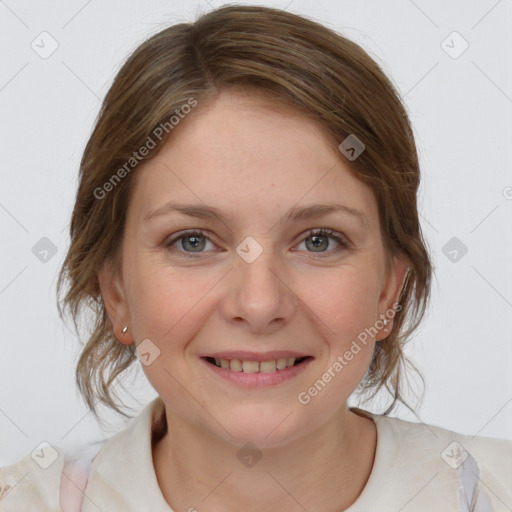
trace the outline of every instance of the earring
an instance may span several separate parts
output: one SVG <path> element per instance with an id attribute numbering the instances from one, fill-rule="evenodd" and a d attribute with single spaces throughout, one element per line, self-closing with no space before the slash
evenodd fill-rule
<path id="1" fill-rule="evenodd" d="M 124 326 L 123 330 L 122 328 L 122 333 L 125 334 L 127 332 L 128 328 L 128 326 Z"/>
<path id="2" fill-rule="evenodd" d="M 383 322 L 384 326 L 387 326 L 387 324 L 390 322 L 386 319 L 384 319 Z M 386 327 L 383 330 L 386 332 L 388 332 L 388 328 Z"/>

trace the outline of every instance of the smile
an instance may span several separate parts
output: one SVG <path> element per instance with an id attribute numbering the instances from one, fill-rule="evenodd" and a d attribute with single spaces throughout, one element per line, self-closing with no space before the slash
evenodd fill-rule
<path id="1" fill-rule="evenodd" d="M 255 389 L 278 385 L 291 380 L 305 371 L 314 358 L 314 357 L 291 351 L 274 351 L 262 353 L 243 351 L 230 351 L 206 355 L 200 358 L 204 364 L 216 377 L 232 385 Z"/>
<path id="2" fill-rule="evenodd" d="M 250 373 L 274 373 L 300 364 L 305 361 L 308 357 L 292 357 L 273 359 L 265 361 L 230 359 L 207 357 L 205 359 L 211 364 L 217 367 L 237 372 Z"/>

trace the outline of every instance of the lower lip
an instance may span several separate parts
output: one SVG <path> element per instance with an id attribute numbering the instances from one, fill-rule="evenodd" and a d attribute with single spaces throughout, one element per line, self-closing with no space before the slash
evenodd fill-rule
<path id="1" fill-rule="evenodd" d="M 298 365 L 269 373 L 256 372 L 252 373 L 239 372 L 224 368 L 217 367 L 204 359 L 201 359 L 205 365 L 213 371 L 218 376 L 228 381 L 246 388 L 259 388 L 278 385 L 293 378 L 305 370 L 313 358 L 308 358 Z"/>

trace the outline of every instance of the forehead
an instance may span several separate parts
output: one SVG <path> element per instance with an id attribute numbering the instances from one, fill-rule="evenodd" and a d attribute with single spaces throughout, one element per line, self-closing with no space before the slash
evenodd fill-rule
<path id="1" fill-rule="evenodd" d="M 156 157 L 142 165 L 135 175 L 135 189 L 132 198 L 135 208 L 147 211 L 172 200 L 190 203 L 203 203 L 215 206 L 229 214 L 266 217 L 271 209 L 277 211 L 289 210 L 294 204 L 320 202 L 342 202 L 348 206 L 364 210 L 368 218 L 376 213 L 376 205 L 371 189 L 355 177 L 332 139 L 318 123 L 286 106 L 260 96 L 241 92 L 226 92 L 207 104 L 197 106 L 193 113 L 180 122 Z"/>

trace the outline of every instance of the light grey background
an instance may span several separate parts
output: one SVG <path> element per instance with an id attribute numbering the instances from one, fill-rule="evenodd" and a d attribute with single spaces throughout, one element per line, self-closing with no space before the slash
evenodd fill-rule
<path id="1" fill-rule="evenodd" d="M 308 15 L 358 42 L 379 61 L 402 93 L 413 122 L 423 170 L 420 206 L 423 227 L 436 267 L 431 307 L 422 327 L 406 350 L 424 375 L 427 385 L 423 404 L 415 416 L 400 408 L 397 413 L 402 418 L 438 425 L 459 432 L 512 439 L 512 49 L 512 4 L 510 0 L 453 1 L 397 0 L 389 1 L 286 0 L 270 2 L 254 1 L 249 3 L 273 6 Z M 56 276 L 68 244 L 67 227 L 74 199 L 79 161 L 105 93 L 124 59 L 145 38 L 170 24 L 187 20 L 224 2 L 132 1 L 0 1 L 0 54 L 1 160 L 0 219 L 1 226 L 0 277 L 1 348 L 0 359 L 0 464 L 8 464 L 31 452 L 42 440 L 65 448 L 112 434 L 123 422 L 110 415 L 111 428 L 103 433 L 78 397 L 74 382 L 74 366 L 79 350 L 74 333 L 59 320 L 55 303 Z M 132 396 L 125 398 L 137 410 L 156 395 L 141 372 L 133 378 Z M 54 53 L 43 59 L 31 46 L 48 53 L 52 44 L 59 44 Z M 48 241 L 39 242 L 44 236 L 57 248 L 54 256 Z M 457 246 L 445 246 L 455 236 Z M 468 248 L 462 257 L 460 242 Z"/>

